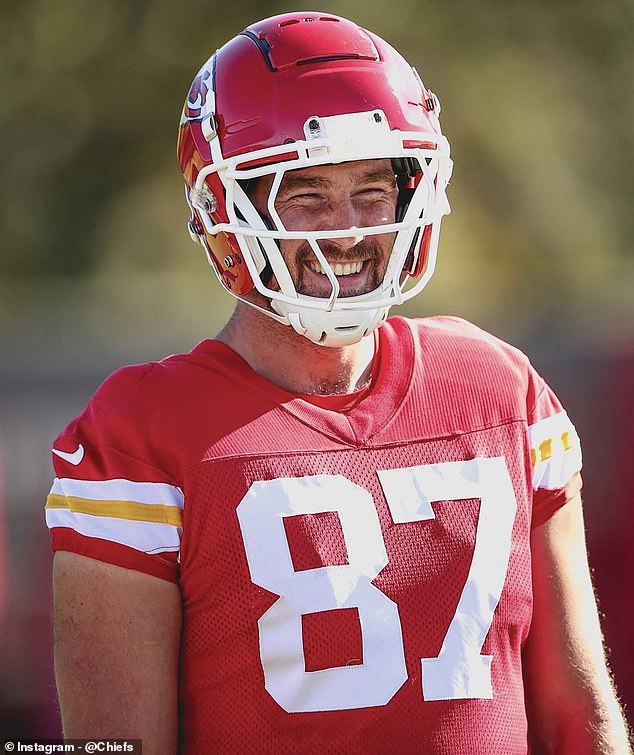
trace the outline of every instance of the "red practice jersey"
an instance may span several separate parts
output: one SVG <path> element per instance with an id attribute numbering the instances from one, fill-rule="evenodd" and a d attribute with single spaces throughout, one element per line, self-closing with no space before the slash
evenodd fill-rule
<path id="1" fill-rule="evenodd" d="M 184 608 L 180 689 L 181 752 L 192 755 L 209 752 L 332 753 L 527 753 L 527 736 L 521 658 L 532 615 L 530 532 L 579 491 L 581 458 L 578 436 L 559 402 L 522 353 L 460 319 L 444 317 L 415 321 L 394 317 L 379 329 L 376 365 L 370 389 L 352 397 L 311 397 L 288 393 L 255 374 L 237 354 L 220 342 L 204 341 L 190 353 L 118 371 L 101 386 L 86 410 L 54 443 L 56 477 L 46 507 L 55 549 L 72 551 L 180 583 Z"/>

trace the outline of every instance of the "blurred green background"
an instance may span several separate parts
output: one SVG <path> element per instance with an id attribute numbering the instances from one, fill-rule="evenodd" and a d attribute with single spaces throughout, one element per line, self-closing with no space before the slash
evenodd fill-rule
<path id="1" fill-rule="evenodd" d="M 298 9 L 315 9 L 313 3 L 86 0 L 0 2 L 0 449 L 4 472 L 0 482 L 5 518 L 7 588 L 0 648 L 0 732 L 14 736 L 58 735 L 51 668 L 49 554 L 42 507 L 52 476 L 49 457 L 52 440 L 113 368 L 187 349 L 217 331 L 233 305 L 212 278 L 199 246 L 192 245 L 186 230 L 187 213 L 175 156 L 176 127 L 191 78 L 214 49 L 258 18 Z M 634 570 L 634 513 L 631 509 L 634 364 L 633 146 L 634 136 L 634 4 L 629 0 L 576 0 L 373 2 L 322 0 L 318 9 L 349 17 L 384 37 L 404 54 L 442 101 L 442 125 L 451 142 L 456 169 L 448 192 L 454 213 L 444 221 L 437 272 L 426 292 L 403 309 L 410 315 L 449 313 L 464 316 L 528 351 L 537 367 L 554 386 L 580 430 L 585 449 L 590 550 L 600 591 L 615 673 L 624 696 L 634 702 L 634 682 L 627 654 L 634 631 L 632 588 L 625 576 Z"/>

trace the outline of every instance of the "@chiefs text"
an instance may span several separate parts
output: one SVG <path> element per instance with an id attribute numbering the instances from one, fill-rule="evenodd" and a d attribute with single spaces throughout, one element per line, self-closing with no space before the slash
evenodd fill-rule
<path id="1" fill-rule="evenodd" d="M 16 739 L 4 741 L 3 748 L 4 753 L 44 753 L 48 755 L 54 753 L 87 753 L 88 755 L 100 753 L 123 753 L 137 755 L 142 753 L 142 740 L 106 739 L 78 739 L 74 740 L 50 739 Z"/>

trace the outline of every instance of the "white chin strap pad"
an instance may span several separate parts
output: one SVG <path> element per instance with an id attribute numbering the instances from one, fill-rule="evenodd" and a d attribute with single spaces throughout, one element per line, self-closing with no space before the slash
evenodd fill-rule
<path id="1" fill-rule="evenodd" d="M 327 312 L 298 306 L 297 304 L 289 305 L 279 301 L 273 300 L 270 305 L 277 313 L 285 318 L 298 334 L 302 335 L 314 343 L 319 345 L 332 347 L 341 347 L 359 342 L 363 337 L 371 332 L 386 319 L 389 307 L 368 310 L 346 311 L 331 311 Z"/>

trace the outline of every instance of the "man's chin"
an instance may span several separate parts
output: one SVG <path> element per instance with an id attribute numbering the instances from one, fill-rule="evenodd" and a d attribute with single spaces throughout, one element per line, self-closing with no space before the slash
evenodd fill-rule
<path id="1" fill-rule="evenodd" d="M 339 291 L 337 299 L 345 299 L 359 296 L 370 293 L 375 290 L 378 286 L 366 287 L 355 287 L 345 288 L 342 286 Z M 322 287 L 318 288 L 310 287 L 302 287 L 297 291 L 301 295 L 328 300 L 332 294 L 332 290 L 330 287 L 326 288 Z"/>

